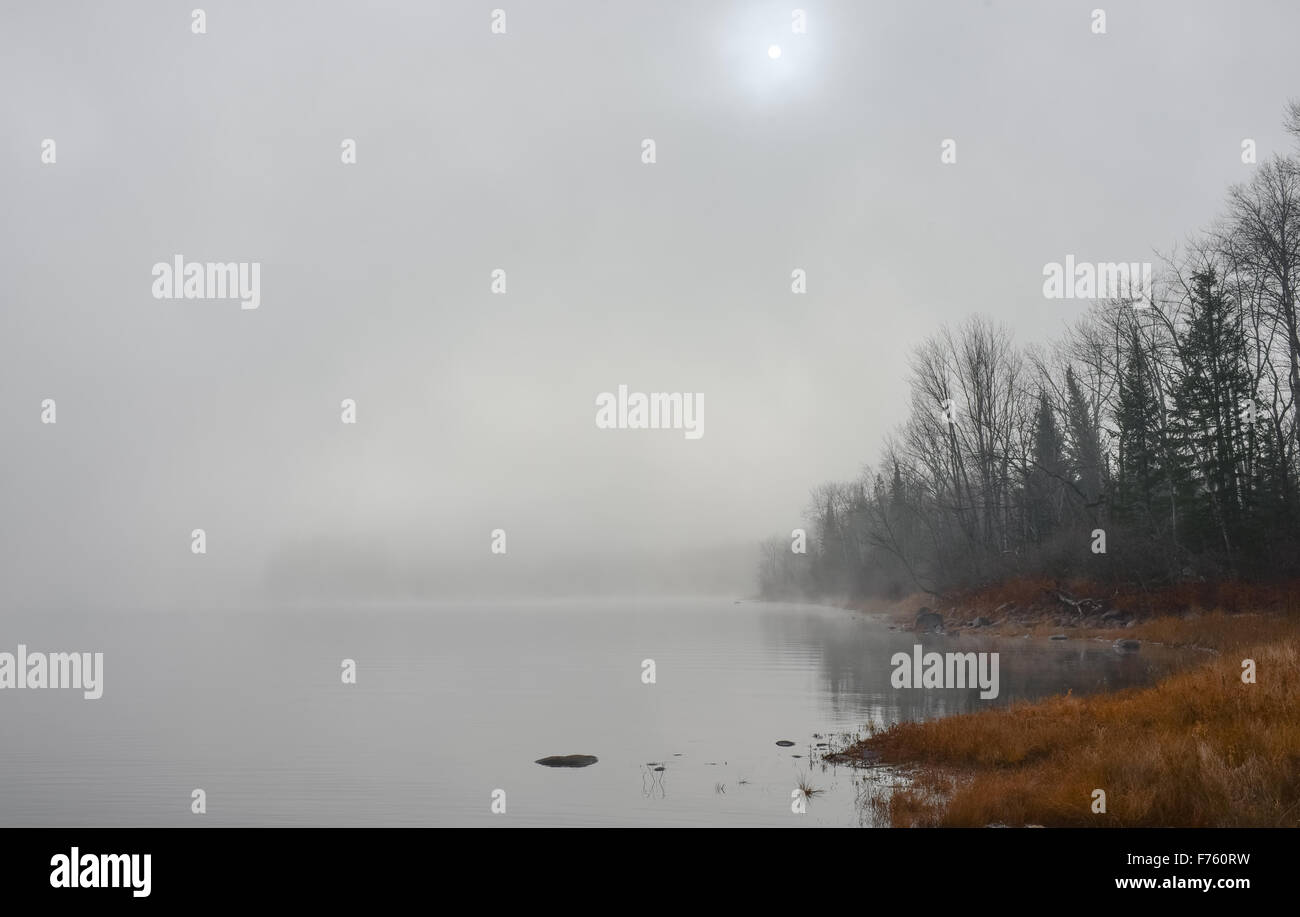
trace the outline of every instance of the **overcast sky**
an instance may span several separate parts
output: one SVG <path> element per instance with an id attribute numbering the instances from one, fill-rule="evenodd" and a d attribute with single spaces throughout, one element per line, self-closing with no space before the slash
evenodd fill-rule
<path id="1" fill-rule="evenodd" d="M 856 475 L 905 413 L 906 353 L 941 325 L 980 311 L 1008 324 L 1022 343 L 1053 338 L 1087 304 L 1042 298 L 1042 267 L 1048 261 L 1147 261 L 1214 217 L 1230 183 L 1248 178 L 1240 141 L 1255 138 L 1261 159 L 1288 146 L 1280 125 L 1285 99 L 1300 92 L 1295 47 L 1300 9 L 1294 2 L 805 2 L 807 34 L 791 33 L 791 3 L 456 2 L 452 3 L 209 2 L 206 35 L 193 35 L 188 3 L 6 3 L 0 13 L 0 174 L 3 304 L 0 326 L 0 602 L 6 607 L 201 603 L 257 594 L 276 573 L 354 554 L 363 580 L 416 578 L 428 590 L 488 595 L 501 587 L 583 591 L 582 569 L 631 570 L 640 557 L 706 557 L 798 526 L 811 486 Z M 179 253 L 189 261 L 261 262 L 261 304 L 153 299 L 151 267 Z M 635 390 L 704 393 L 704 434 L 595 428 L 595 397 L 623 383 Z M 494 528 L 507 531 L 508 554 L 488 553 Z M 357 400 L 358 423 L 340 423 L 341 399 Z M 1107 35 L 1091 34 L 1092 7 L 1105 7 Z M 790 292 L 792 269 L 808 271 L 806 296 Z M 190 553 L 193 528 L 206 529 L 208 554 Z M 492 269 L 507 271 L 507 294 L 490 293 Z M 357 164 L 340 162 L 342 139 L 356 139 Z M 44 398 L 57 400 L 57 424 L 40 423 Z M 490 32 L 492 7 L 506 10 L 506 34 Z M 944 138 L 957 140 L 957 163 L 939 162 Z M 57 163 L 41 163 L 43 139 L 56 140 Z M 656 140 L 657 163 L 642 163 L 642 139 Z"/>

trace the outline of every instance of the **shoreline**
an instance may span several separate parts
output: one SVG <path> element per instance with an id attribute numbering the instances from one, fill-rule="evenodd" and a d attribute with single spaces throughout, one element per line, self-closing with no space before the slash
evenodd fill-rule
<path id="1" fill-rule="evenodd" d="M 1009 592 L 1024 592 L 1023 584 L 1009 584 L 955 602 L 942 613 L 942 632 L 958 638 L 966 632 L 982 636 L 1117 640 L 1196 650 L 1205 656 L 1145 687 L 1085 696 L 1062 695 L 927 721 L 894 724 L 820 756 L 825 764 L 858 768 L 895 768 L 905 784 L 872 804 L 880 820 L 893 826 L 1205 827 L 1300 826 L 1300 646 L 1300 616 L 1289 600 L 1300 592 L 1260 586 L 1272 604 L 1246 589 L 1241 597 L 1262 610 L 1202 606 L 1178 607 L 1182 597 L 1143 593 L 1150 610 L 1125 610 L 1125 597 L 1078 607 L 1072 590 L 1056 601 L 989 603 Z M 833 602 L 833 607 L 878 618 L 897 630 L 911 631 L 926 598 L 913 597 L 893 602 Z"/>

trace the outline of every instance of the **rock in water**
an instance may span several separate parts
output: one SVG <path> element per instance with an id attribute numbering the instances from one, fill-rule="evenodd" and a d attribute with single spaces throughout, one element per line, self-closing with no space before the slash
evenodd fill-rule
<path id="1" fill-rule="evenodd" d="M 913 628 L 915 632 L 941 632 L 944 628 L 944 622 L 942 616 L 933 612 L 927 607 L 923 607 L 918 612 Z"/>
<path id="2" fill-rule="evenodd" d="M 792 747 L 796 744 L 792 741 L 786 740 L 778 740 L 775 744 L 781 747 Z"/>
<path id="3" fill-rule="evenodd" d="M 1114 649 L 1118 652 L 1125 653 L 1137 652 L 1140 648 L 1140 642 L 1136 639 L 1122 638 L 1116 640 L 1113 644 Z"/>
<path id="4" fill-rule="evenodd" d="M 598 762 L 598 757 L 591 755 L 560 755 L 544 757 L 534 763 L 550 767 L 568 767 L 573 768 L 590 766 Z"/>

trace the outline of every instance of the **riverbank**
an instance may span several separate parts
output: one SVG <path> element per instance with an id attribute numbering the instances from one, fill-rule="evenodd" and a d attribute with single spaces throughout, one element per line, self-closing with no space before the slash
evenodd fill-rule
<path id="1" fill-rule="evenodd" d="M 1083 698 L 1067 696 L 927 721 L 901 723 L 875 733 L 825 758 L 832 764 L 895 764 L 906 774 L 906 786 L 874 802 L 878 819 L 894 826 L 980 826 L 992 824 L 1063 826 L 1300 826 L 1300 588 L 1197 583 L 1182 589 L 1093 599 L 1085 584 L 1051 585 L 1018 583 L 970 595 L 938 610 L 949 634 L 971 628 L 1003 636 L 1067 634 L 1072 638 L 1127 639 L 1207 650 L 1204 661 L 1146 688 Z M 922 599 L 860 609 L 885 616 L 906 630 Z M 1096 811 L 1096 790 L 1105 792 L 1105 811 Z"/>

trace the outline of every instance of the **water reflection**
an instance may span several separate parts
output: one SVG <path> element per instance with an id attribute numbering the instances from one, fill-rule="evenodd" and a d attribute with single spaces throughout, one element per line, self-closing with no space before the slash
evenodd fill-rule
<path id="1" fill-rule="evenodd" d="M 1053 641 L 1036 638 L 999 638 L 964 632 L 949 636 L 893 630 L 879 620 L 847 612 L 837 615 L 806 609 L 803 614 L 765 614 L 763 618 L 767 637 L 774 650 L 785 652 L 796 646 L 818 658 L 821 683 L 820 695 L 829 719 L 842 727 L 885 726 L 900 721 L 919 721 L 1071 692 L 1077 696 L 1149 684 L 1188 661 L 1188 652 L 1145 644 L 1137 653 L 1117 653 L 1109 643 L 1077 640 Z M 999 653 L 999 691 L 996 698 L 981 699 L 979 688 L 895 688 L 891 683 L 894 653 L 910 654 L 918 643 L 924 653 Z"/>
<path id="2" fill-rule="evenodd" d="M 889 800 L 894 791 L 912 786 L 906 773 L 885 765 L 866 768 L 838 766 L 823 761 L 821 754 L 862 736 L 869 727 L 881 728 L 902 721 L 919 721 L 1071 693 L 1077 696 L 1144 686 L 1197 659 L 1195 652 L 1144 644 L 1137 653 L 1118 653 L 1109 642 L 1031 638 L 1002 638 L 968 632 L 951 635 L 917 634 L 891 628 L 881 620 L 849 612 L 807 607 L 785 609 L 762 615 L 765 637 L 774 658 L 806 657 L 818 673 L 816 694 L 822 720 L 830 725 L 829 735 L 813 734 L 811 747 L 821 780 L 830 779 L 833 799 L 850 798 L 855 823 L 868 828 L 889 825 Z M 998 653 L 998 696 L 982 699 L 979 688 L 895 688 L 892 683 L 894 654 L 901 652 L 910 657 L 916 644 L 926 653 Z"/>
<path id="3" fill-rule="evenodd" d="M 642 766 L 642 795 L 649 799 L 657 798 L 661 799 L 666 798 L 665 776 L 666 772 L 666 767 L 662 765 Z"/>
<path id="4" fill-rule="evenodd" d="M 912 635 L 840 609 L 689 600 L 670 602 L 643 600 L 336 610 L 267 610 L 226 615 L 6 615 L 4 630 L 34 648 L 103 650 L 107 673 L 104 699 L 90 702 L 52 691 L 6 692 L 0 704 L 0 734 L 18 738 L 0 744 L 0 826 L 190 825 L 190 790 L 201 785 L 208 793 L 207 825 L 713 825 L 801 827 L 871 823 L 873 807 L 854 804 L 887 793 L 893 774 L 822 766 L 820 752 L 865 726 L 924 719 L 1071 690 L 1078 694 L 1145 683 L 1176 665 L 1181 655 L 1146 645 L 1136 654 L 1118 655 L 1105 644 Z M 893 689 L 891 657 L 916 642 L 929 651 L 999 652 L 999 696 L 985 702 L 972 690 Z M 567 753 L 594 753 L 600 763 L 580 769 L 538 767 L 537 758 Z M 801 782 L 818 789 L 801 815 L 790 809 Z M 358 660 L 358 684 L 339 684 L 341 658 Z M 509 814 L 494 814 L 488 803 L 495 787 L 508 791 Z M 641 682 L 641 660 L 657 659 L 658 683 Z"/>

